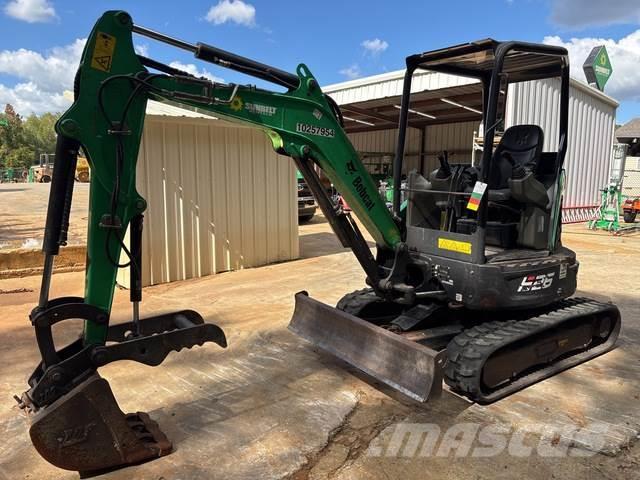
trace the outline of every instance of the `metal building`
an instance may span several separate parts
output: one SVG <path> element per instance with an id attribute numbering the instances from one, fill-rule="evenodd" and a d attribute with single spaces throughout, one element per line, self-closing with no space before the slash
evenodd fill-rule
<path id="1" fill-rule="evenodd" d="M 622 194 L 631 197 L 640 197 L 640 118 L 634 118 L 616 130 L 615 134 L 618 142 L 627 145 L 625 163 L 623 167 L 622 180 Z"/>
<path id="2" fill-rule="evenodd" d="M 454 163 L 471 163 L 476 151 L 482 148 L 480 130 L 482 103 L 481 83 L 471 79 L 434 72 L 418 71 L 413 76 L 408 136 L 405 148 L 405 172 L 415 169 L 422 173 L 427 173 L 437 167 L 437 154 L 448 149 Z M 565 167 L 568 177 L 565 193 L 563 217 L 564 221 L 582 221 L 591 217 L 600 200 L 599 189 L 607 183 L 614 133 L 617 101 L 584 83 L 571 79 L 569 112 L 570 135 Z M 332 96 L 341 107 L 345 117 L 345 128 L 357 149 L 372 172 L 377 174 L 384 162 L 390 162 L 394 155 L 404 70 L 402 70 L 323 87 L 324 91 Z M 559 79 L 544 80 L 511 84 L 506 94 L 504 113 L 504 127 L 520 123 L 533 123 L 541 126 L 545 135 L 545 150 L 554 150 L 558 137 Z"/>
<path id="3" fill-rule="evenodd" d="M 229 123 L 203 113 L 156 102 L 149 102 L 137 168 L 137 190 L 148 202 L 143 233 L 143 286 L 191 278 L 298 258 L 299 254 L 295 170 L 292 162 L 287 158 L 277 155 L 262 131 Z M 128 286 L 128 270 L 121 270 L 118 281 L 121 285 Z"/>

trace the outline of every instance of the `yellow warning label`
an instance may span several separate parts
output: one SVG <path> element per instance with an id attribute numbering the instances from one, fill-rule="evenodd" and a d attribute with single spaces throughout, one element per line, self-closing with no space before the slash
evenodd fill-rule
<path id="1" fill-rule="evenodd" d="M 112 64 L 113 54 L 115 49 L 116 39 L 115 37 L 102 32 L 97 32 L 97 36 L 91 62 L 91 67 L 104 72 L 110 72 Z"/>
<path id="2" fill-rule="evenodd" d="M 459 241 L 450 239 L 442 238 L 438 238 L 438 248 L 442 249 L 470 255 L 472 251 L 472 244 L 468 242 Z"/>

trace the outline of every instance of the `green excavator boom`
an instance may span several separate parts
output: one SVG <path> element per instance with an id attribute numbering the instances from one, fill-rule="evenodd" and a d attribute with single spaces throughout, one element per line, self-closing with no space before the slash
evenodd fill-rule
<path id="1" fill-rule="evenodd" d="M 106 310 L 110 310 L 117 269 L 112 260 L 118 260 L 121 248 L 121 238 L 131 218 L 145 210 L 146 203 L 136 190 L 136 162 L 142 134 L 147 100 L 172 101 L 208 112 L 233 122 L 254 126 L 264 131 L 277 152 L 295 158 L 310 158 L 316 163 L 347 200 L 356 215 L 378 244 L 393 249 L 400 240 L 400 232 L 354 148 L 341 127 L 339 118 L 308 68 L 302 64 L 296 69 L 297 84 L 284 93 L 271 92 L 251 86 L 225 85 L 181 74 L 150 73 L 134 50 L 132 36 L 134 26 L 129 15 L 124 12 L 106 12 L 96 24 L 87 42 L 81 61 L 75 102 L 62 116 L 56 126 L 57 134 L 78 141 L 87 153 L 92 173 L 90 203 L 85 301 Z M 86 342 L 101 343 L 105 337 L 105 328 L 87 323 Z M 109 221 L 117 222 L 117 228 L 105 228 Z M 122 150 L 121 158 L 117 161 L 118 149 Z M 114 185 L 120 186 L 114 193 Z M 114 218 L 105 217 L 115 213 Z"/>
<path id="2" fill-rule="evenodd" d="M 29 379 L 30 389 L 21 396 L 20 405 L 33 413 L 30 432 L 34 444 L 43 457 L 59 467 L 89 473 L 155 458 L 171 451 L 171 444 L 147 414 L 125 415 L 118 407 L 107 382 L 98 376 L 97 368 L 116 360 L 129 359 L 149 365 L 159 365 L 170 352 L 210 342 L 226 347 L 226 338 L 220 327 L 205 323 L 198 313 L 187 310 L 140 320 L 142 223 L 147 201 L 136 191 L 136 166 L 148 100 L 171 102 L 203 111 L 224 119 L 264 130 L 276 152 L 293 159 L 343 244 L 352 248 L 372 284 L 379 288 L 386 273 L 378 265 L 351 216 L 337 211 L 321 184 L 315 166 L 319 167 L 346 199 L 379 248 L 392 252 L 401 242 L 401 232 L 342 127 L 339 107 L 324 93 L 307 67 L 301 63 L 294 74 L 200 43 L 192 45 L 136 25 L 125 11 L 108 11 L 99 19 L 86 42 L 74 86 L 74 102 L 57 123 L 56 167 L 52 181 L 43 246 L 45 264 L 39 303 L 30 314 L 42 360 Z M 83 148 L 91 169 L 85 286 L 84 297 L 48 298 L 55 257 L 66 242 L 78 149 Z M 136 54 L 132 37 L 135 32 L 192 52 L 198 58 L 280 85 L 287 91 L 279 93 L 247 85 L 223 84 L 200 78 Z M 133 321 L 122 324 L 109 325 L 118 268 L 131 268 L 131 300 L 133 304 Z M 51 328 L 55 323 L 72 318 L 85 320 L 82 338 L 61 349 L 55 349 Z M 60 432 L 83 432 L 84 438 L 63 450 L 58 442 Z M 130 240 L 128 246 L 123 239 L 128 228 Z"/>

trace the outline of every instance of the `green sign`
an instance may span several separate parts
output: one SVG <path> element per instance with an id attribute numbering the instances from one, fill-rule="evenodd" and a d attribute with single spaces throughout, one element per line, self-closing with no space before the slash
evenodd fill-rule
<path id="1" fill-rule="evenodd" d="M 608 54 L 604 45 L 594 47 L 587 58 L 583 66 L 584 73 L 589 84 L 594 84 L 602 92 L 606 83 L 610 77 L 613 71 Z"/>

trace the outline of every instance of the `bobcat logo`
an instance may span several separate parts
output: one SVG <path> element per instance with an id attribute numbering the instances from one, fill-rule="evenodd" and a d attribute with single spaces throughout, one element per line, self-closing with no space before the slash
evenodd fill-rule
<path id="1" fill-rule="evenodd" d="M 350 161 L 346 164 L 347 172 L 348 174 L 352 174 L 356 173 L 356 168 L 354 163 L 352 162 L 354 161 Z"/>
<path id="2" fill-rule="evenodd" d="M 519 145 L 523 146 L 528 144 L 529 142 L 529 133 L 524 133 L 526 134 L 522 134 L 517 137 L 516 142 Z"/>
<path id="3" fill-rule="evenodd" d="M 78 426 L 74 428 L 64 430 L 61 434 L 57 439 L 60 449 L 78 444 L 84 442 L 88 437 L 89 433 L 96 425 L 96 423 L 92 422 L 87 424 Z"/>

